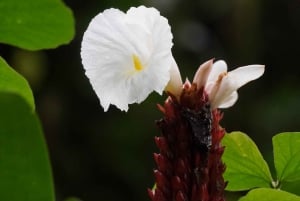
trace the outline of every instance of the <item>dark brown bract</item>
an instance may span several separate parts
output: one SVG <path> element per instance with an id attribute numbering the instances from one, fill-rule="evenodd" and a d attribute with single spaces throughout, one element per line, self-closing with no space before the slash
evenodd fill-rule
<path id="1" fill-rule="evenodd" d="M 211 111 L 208 97 L 203 88 L 197 89 L 196 85 L 192 84 L 184 87 L 179 100 L 170 95 L 163 106 L 158 106 L 164 115 L 163 119 L 156 122 L 161 132 L 161 137 L 155 137 L 155 141 L 160 153 L 155 153 L 154 157 L 157 167 L 154 172 L 156 188 L 152 190 L 147 190 L 152 201 L 224 201 L 224 191 L 226 184 L 222 176 L 225 170 L 225 166 L 221 160 L 224 149 L 220 143 L 225 133 L 224 129 L 220 127 L 219 122 L 222 117 L 220 111 L 216 110 Z"/>

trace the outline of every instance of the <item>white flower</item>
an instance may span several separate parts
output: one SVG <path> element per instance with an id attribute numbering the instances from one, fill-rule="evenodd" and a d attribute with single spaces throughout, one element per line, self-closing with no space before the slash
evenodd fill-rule
<path id="1" fill-rule="evenodd" d="M 125 13 L 117 9 L 108 9 L 93 18 L 84 34 L 82 43 L 81 52 L 82 62 L 92 86 L 100 100 L 102 106 L 106 112 L 111 104 L 117 106 L 119 109 L 127 111 L 129 104 L 142 102 L 151 92 L 155 91 L 161 94 L 170 80 L 171 67 L 174 66 L 174 60 L 171 53 L 172 41 L 172 34 L 167 19 L 161 16 L 157 9 L 141 6 L 136 8 L 132 7 Z"/>
<path id="2" fill-rule="evenodd" d="M 173 60 L 170 71 L 170 80 L 167 85 L 165 89 L 165 91 L 169 92 L 173 95 L 179 99 L 180 96 L 182 91 L 183 85 L 179 69 L 178 68 L 176 61 L 173 58 Z"/>
<path id="3" fill-rule="evenodd" d="M 237 101 L 238 97 L 237 90 L 244 85 L 249 82 L 258 78 L 263 75 L 265 69 L 264 65 L 251 65 L 240 67 L 232 71 L 227 72 L 227 64 L 222 59 L 214 63 L 213 64 L 213 60 L 210 60 L 205 63 L 201 65 L 195 75 L 193 83 L 196 83 L 198 88 L 204 87 L 205 91 L 208 95 L 211 105 L 212 109 L 219 108 L 226 108 L 230 107 Z"/>

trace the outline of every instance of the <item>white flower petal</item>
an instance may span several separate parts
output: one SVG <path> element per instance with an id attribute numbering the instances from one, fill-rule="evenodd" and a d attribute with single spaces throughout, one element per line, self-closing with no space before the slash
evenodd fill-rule
<path id="1" fill-rule="evenodd" d="M 231 95 L 227 96 L 226 99 L 225 98 L 221 104 L 220 102 L 220 106 L 219 104 L 218 108 L 227 108 L 232 106 L 233 105 L 234 105 L 238 98 L 238 94 L 235 90 Z"/>
<path id="2" fill-rule="evenodd" d="M 211 72 L 211 71 L 213 64 L 213 59 L 211 59 L 204 63 L 200 65 L 200 66 L 196 72 L 193 81 L 193 83 L 196 83 L 199 90 L 202 87 L 204 87 Z"/>
<path id="3" fill-rule="evenodd" d="M 223 72 L 227 72 L 227 66 L 226 62 L 222 60 L 217 60 L 219 61 L 216 61 L 213 65 L 209 75 L 207 79 L 207 83 L 214 82 L 216 82 L 218 79 L 220 74 L 225 73 Z"/>
<path id="4" fill-rule="evenodd" d="M 141 6 L 137 8 L 131 8 L 126 14 L 117 9 L 109 9 L 99 14 L 92 20 L 83 36 L 81 51 L 82 62 L 88 77 L 105 111 L 106 111 L 111 103 L 122 110 L 128 111 L 128 104 L 142 102 L 153 90 L 161 94 L 170 79 L 170 70 L 173 60 L 171 52 L 172 42 L 172 34 L 166 18 L 162 17 L 156 9 Z"/>
<path id="5" fill-rule="evenodd" d="M 265 68 L 265 66 L 263 65 L 250 65 L 246 66 L 240 67 L 234 70 L 229 72 L 228 75 L 232 81 L 234 79 L 235 87 L 237 89 L 249 82 L 258 78 L 262 76 L 264 72 Z"/>
<path id="6" fill-rule="evenodd" d="M 219 86 L 211 100 L 212 104 L 212 108 L 216 108 L 223 104 L 227 100 L 229 96 L 242 86 L 249 82 L 258 78 L 264 73 L 264 66 L 262 65 L 248 65 L 250 66 L 246 66 L 238 68 L 228 73 L 223 75 L 223 78 Z"/>
<path id="7" fill-rule="evenodd" d="M 181 93 L 183 88 L 183 84 L 182 79 L 180 74 L 179 69 L 175 60 L 173 59 L 172 65 L 170 71 L 170 82 L 169 80 L 167 87 L 166 85 L 165 91 L 172 93 L 174 96 L 179 97 Z"/>

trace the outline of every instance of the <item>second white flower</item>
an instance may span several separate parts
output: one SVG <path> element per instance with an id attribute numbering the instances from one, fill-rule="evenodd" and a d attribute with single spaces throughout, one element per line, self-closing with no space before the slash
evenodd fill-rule
<path id="1" fill-rule="evenodd" d="M 100 100 L 100 103 L 106 112 L 111 103 L 122 110 L 128 111 L 128 104 L 142 102 L 151 92 L 155 91 L 161 94 L 165 88 L 170 79 L 170 69 L 174 61 L 171 51 L 173 37 L 167 19 L 161 16 L 156 9 L 142 6 L 136 8 L 131 8 L 125 13 L 117 9 L 109 9 L 97 15 L 90 23 L 83 37 L 81 52 L 82 62 L 92 86 Z"/>

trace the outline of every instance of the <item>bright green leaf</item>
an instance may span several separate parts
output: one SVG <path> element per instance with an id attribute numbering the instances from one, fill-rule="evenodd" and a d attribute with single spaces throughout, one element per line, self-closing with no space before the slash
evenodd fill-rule
<path id="1" fill-rule="evenodd" d="M 222 158 L 226 166 L 226 170 L 224 174 L 225 179 L 228 183 L 226 190 L 234 191 L 245 190 L 257 187 L 268 187 L 271 185 L 272 179 L 270 171 L 268 166 L 266 162 L 263 158 L 260 152 L 255 144 L 247 135 L 240 132 L 233 132 L 229 134 L 226 134 L 222 142 L 225 147 L 225 151 Z"/>
<path id="2" fill-rule="evenodd" d="M 0 92 L 5 92 L 14 93 L 19 95 L 25 99 L 32 109 L 33 111 L 35 107 L 33 95 L 29 85 L 27 81 L 19 74 L 10 67 L 8 65 L 0 56 Z"/>
<path id="3" fill-rule="evenodd" d="M 0 42 L 16 46 L 25 49 L 34 50 L 48 48 L 54 48 L 62 44 L 68 44 L 74 35 L 74 21 L 71 10 L 67 7 L 59 0 L 0 0 Z"/>
<path id="4" fill-rule="evenodd" d="M 251 190 L 248 194 L 240 199 L 238 200 L 241 201 L 300 201 L 300 197 L 296 195 L 289 193 L 288 192 L 275 189 L 265 188 L 259 188 L 257 189 Z"/>
<path id="5" fill-rule="evenodd" d="M 0 93 L 0 201 L 54 201 L 54 197 L 51 170 L 46 148 L 41 129 L 38 119 L 26 102 L 20 96 L 9 93 Z"/>
<path id="6" fill-rule="evenodd" d="M 300 132 L 287 132 L 285 133 L 281 133 L 274 136 L 272 140 L 273 141 L 274 157 L 275 168 L 277 173 L 277 178 L 281 184 L 281 182 L 288 182 L 300 180 Z"/>

